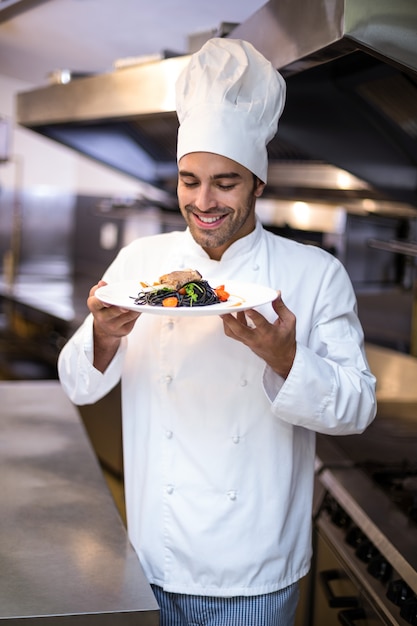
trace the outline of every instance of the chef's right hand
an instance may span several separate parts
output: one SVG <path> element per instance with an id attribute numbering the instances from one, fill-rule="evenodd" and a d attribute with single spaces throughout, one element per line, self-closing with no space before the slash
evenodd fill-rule
<path id="1" fill-rule="evenodd" d="M 104 303 L 95 296 L 97 289 L 107 284 L 105 281 L 100 281 L 90 289 L 87 305 L 94 318 L 94 327 L 95 335 L 111 337 L 120 339 L 120 338 L 129 334 L 133 328 L 137 319 L 140 315 L 140 313 Z"/>
<path id="2" fill-rule="evenodd" d="M 95 293 L 98 288 L 108 284 L 104 281 L 99 281 L 97 285 L 93 286 L 90 291 L 87 301 L 87 305 L 94 318 L 93 330 L 94 342 L 94 359 L 93 364 L 95 368 L 102 372 L 106 370 L 118 350 L 122 338 L 131 332 L 140 313 L 128 310 L 104 303 L 95 296 Z"/>

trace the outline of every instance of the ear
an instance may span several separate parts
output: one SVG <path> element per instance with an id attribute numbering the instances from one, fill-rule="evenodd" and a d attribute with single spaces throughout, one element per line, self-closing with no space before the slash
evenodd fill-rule
<path id="1" fill-rule="evenodd" d="M 258 178 L 257 177 L 254 193 L 254 195 L 259 198 L 260 197 L 261 197 L 265 188 L 266 184 L 263 182 Z"/>

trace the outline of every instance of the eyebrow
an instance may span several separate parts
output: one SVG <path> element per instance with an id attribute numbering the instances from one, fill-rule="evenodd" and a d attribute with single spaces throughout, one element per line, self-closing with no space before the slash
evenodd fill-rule
<path id="1" fill-rule="evenodd" d="M 241 174 L 234 172 L 225 172 L 223 173 L 216 174 L 212 176 L 211 177 L 212 180 L 225 179 L 225 178 L 232 179 L 241 178 Z M 179 175 L 183 177 L 189 177 L 198 178 L 198 176 L 192 172 L 191 172 L 184 170 L 180 170 Z"/>

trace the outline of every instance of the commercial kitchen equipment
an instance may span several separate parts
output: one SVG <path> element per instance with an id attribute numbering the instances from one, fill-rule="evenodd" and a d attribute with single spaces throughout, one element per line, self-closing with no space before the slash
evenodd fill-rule
<path id="1" fill-rule="evenodd" d="M 0 520 L 0 622 L 6 626 L 29 625 L 62 626 L 125 626 L 132 625 L 157 626 L 159 622 L 159 609 L 135 552 L 129 542 L 124 525 L 110 494 L 76 409 L 66 397 L 57 381 L 26 381 L 22 382 L 0 382 L 1 413 L 0 428 L 0 486 L 2 497 Z"/>
<path id="2" fill-rule="evenodd" d="M 417 208 L 417 5 L 415 0 L 300 0 L 294 1 L 270 0 L 255 14 L 227 35 L 249 40 L 286 76 L 289 97 L 276 138 L 269 146 L 270 162 L 267 191 L 268 197 L 337 199 L 371 214 L 389 198 L 392 202 Z M 416 365 L 415 358 L 368 346 L 371 367 L 378 379 L 378 416 L 363 435 L 330 438 L 318 435 L 315 508 L 315 555 L 303 626 L 316 626 L 353 623 L 401 626 L 417 623 L 417 534 L 416 513 L 417 431 Z M 188 54 L 155 62 L 125 66 L 114 71 L 30 90 L 17 96 L 17 119 L 20 124 L 158 188 L 170 209 L 175 205 L 176 167 L 175 163 L 177 120 L 174 108 L 174 83 L 188 59 Z M 334 597 L 333 586 L 349 581 L 351 591 L 347 597 Z M 353 175 L 340 181 L 341 172 Z M 369 200 L 376 200 L 371 210 Z"/>
<path id="3" fill-rule="evenodd" d="M 386 240 L 377 233 L 393 218 L 386 239 L 409 243 L 415 239 L 415 228 L 402 228 L 417 218 L 417 14 L 415 0 L 364 0 L 298 0 L 294 2 L 270 0 L 240 25 L 231 28 L 224 36 L 249 40 L 282 72 L 287 82 L 287 100 L 277 135 L 268 145 L 269 159 L 268 183 L 257 209 L 263 211 L 262 203 L 271 201 L 265 213 L 273 215 L 272 225 L 281 234 L 333 249 L 355 281 L 360 273 L 360 307 L 372 342 L 385 341 L 384 345 L 417 354 L 417 289 L 413 274 L 414 260 L 408 255 L 368 246 L 367 238 Z M 189 53 L 154 61 L 136 59 L 133 64 L 117 63 L 112 71 L 74 79 L 65 84 L 51 84 L 18 94 L 16 102 L 18 122 L 25 127 L 72 148 L 79 152 L 138 179 L 150 189 L 159 191 L 158 201 L 172 212 L 178 212 L 176 197 L 176 139 L 178 124 L 175 108 L 175 81 L 189 59 Z M 287 207 L 306 200 L 312 220 L 318 220 L 314 202 L 334 217 L 340 209 L 353 217 L 343 233 L 331 233 L 330 238 L 317 231 L 297 232 L 288 216 Z M 392 308 L 391 302 L 399 303 L 393 324 L 379 323 L 379 309 Z M 349 237 L 365 233 L 363 218 L 368 219 L 367 237 L 353 241 Z M 398 279 L 396 284 L 386 285 L 396 271 Z M 376 314 L 379 324 L 367 323 Z M 402 280 L 406 272 L 412 279 Z"/>
<path id="4" fill-rule="evenodd" d="M 367 196 L 375 189 L 384 196 L 417 205 L 416 83 L 417 61 L 417 7 L 414 0 L 300 0 L 294 1 L 271 0 L 244 22 L 231 30 L 227 37 L 246 39 L 255 45 L 286 77 L 288 89 L 287 104 L 280 122 L 278 137 L 269 144 L 270 167 L 267 192 L 273 196 L 297 192 L 308 187 L 335 195 L 342 187 L 353 196 L 363 197 L 363 186 L 355 180 L 353 189 L 341 182 L 339 168 L 368 183 Z M 175 81 L 189 59 L 188 54 L 158 61 L 119 67 L 113 71 L 72 80 L 66 84 L 54 84 L 17 94 L 17 121 L 24 126 L 49 137 L 93 158 L 175 195 L 176 173 L 175 161 L 177 121 L 175 110 Z M 288 162 L 293 175 L 288 175 Z"/>
<path id="5" fill-rule="evenodd" d="M 309 593 L 310 602 L 306 604 L 304 626 L 332 626 L 336 624 L 387 625 L 403 626 L 417 623 L 417 391 L 415 383 L 417 375 L 417 362 L 415 358 L 373 346 L 367 346 L 367 353 L 370 364 L 377 377 L 378 414 L 372 425 L 361 435 L 338 437 L 318 436 L 316 464 L 315 519 L 315 546 Z"/>
<path id="6" fill-rule="evenodd" d="M 287 101 L 276 138 L 268 146 L 270 161 L 267 186 L 262 200 L 318 201 L 328 205 L 328 213 L 336 214 L 340 206 L 351 214 L 374 220 L 386 214 L 408 224 L 417 214 L 417 3 L 413 0 L 299 0 L 292 2 L 270 0 L 246 20 L 226 33 L 226 37 L 243 38 L 254 44 L 285 76 L 287 83 Z M 169 210 L 178 212 L 176 200 L 176 138 L 178 123 L 175 111 L 175 81 L 190 58 L 187 54 L 155 61 L 136 59 L 132 65 L 120 63 L 111 71 L 70 80 L 67 84 L 51 84 L 18 94 L 16 102 L 18 123 L 133 177 L 159 193 L 158 200 Z M 399 281 L 393 291 L 378 282 L 409 263 L 409 257 L 375 248 L 370 249 L 366 241 L 354 241 L 354 254 L 338 255 L 348 268 L 365 277 L 362 292 L 367 291 L 362 309 L 369 306 L 373 314 L 381 307 L 375 300 L 375 287 L 380 290 L 384 309 L 387 298 L 406 303 L 395 318 L 401 319 L 404 313 L 411 322 L 385 339 L 387 345 L 417 352 L 417 290 Z M 405 234 L 393 223 L 391 239 L 412 240 L 416 233 Z M 381 335 L 379 323 L 377 332 L 372 332 L 371 341 L 378 341 Z M 355 235 L 363 228 L 357 219 L 358 228 L 348 230 Z M 277 206 L 275 213 L 283 216 L 283 206 Z M 379 237 L 368 228 L 369 238 Z M 279 233 L 294 237 L 294 231 L 283 232 Z"/>

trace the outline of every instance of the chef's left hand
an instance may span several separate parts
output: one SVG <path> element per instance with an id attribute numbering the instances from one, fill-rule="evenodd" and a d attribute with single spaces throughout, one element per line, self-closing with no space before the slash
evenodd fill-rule
<path id="1" fill-rule="evenodd" d="M 296 341 L 295 337 L 296 319 L 294 314 L 283 303 L 280 291 L 278 297 L 272 303 L 273 308 L 277 315 L 277 319 L 272 323 L 268 322 L 260 313 L 252 309 L 244 312 L 237 312 L 236 316 L 229 314 L 222 315 L 225 334 L 229 337 L 241 342 L 247 346 L 270 366 L 274 371 L 285 379 L 291 370 L 296 351 Z"/>

